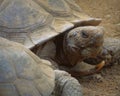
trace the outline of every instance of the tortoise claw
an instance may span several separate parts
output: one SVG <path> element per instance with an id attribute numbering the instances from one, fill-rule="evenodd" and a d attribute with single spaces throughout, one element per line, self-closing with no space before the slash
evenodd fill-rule
<path id="1" fill-rule="evenodd" d="M 97 64 L 95 68 L 96 68 L 96 72 L 101 70 L 105 65 L 105 61 L 100 62 L 102 63 Z"/>

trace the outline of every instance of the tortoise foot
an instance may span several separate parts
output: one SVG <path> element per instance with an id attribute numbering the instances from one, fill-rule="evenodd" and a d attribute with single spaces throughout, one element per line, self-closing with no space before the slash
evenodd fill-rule
<path id="1" fill-rule="evenodd" d="M 72 76 L 77 77 L 82 76 L 86 76 L 91 75 L 100 71 L 105 65 L 105 61 L 102 61 L 102 62 L 98 64 L 91 69 L 83 71 L 76 71 L 72 70 L 68 71 Z M 92 65 L 91 64 L 91 66 L 92 66 Z"/>

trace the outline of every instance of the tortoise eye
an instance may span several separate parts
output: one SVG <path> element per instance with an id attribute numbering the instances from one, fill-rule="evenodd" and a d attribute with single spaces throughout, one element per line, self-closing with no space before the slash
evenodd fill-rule
<path id="1" fill-rule="evenodd" d="M 87 32 L 82 30 L 81 35 L 83 38 L 88 38 L 89 36 Z"/>

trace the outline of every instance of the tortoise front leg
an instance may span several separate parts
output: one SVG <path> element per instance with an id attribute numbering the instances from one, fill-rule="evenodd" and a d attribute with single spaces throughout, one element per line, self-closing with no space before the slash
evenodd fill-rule
<path id="1" fill-rule="evenodd" d="M 82 88 L 79 82 L 78 83 L 78 79 L 77 81 L 74 77 L 70 77 L 72 76 L 68 73 L 64 71 L 59 70 L 55 70 L 55 88 L 53 94 L 50 96 L 83 96 L 82 92 Z"/>
<path id="2" fill-rule="evenodd" d="M 84 62 L 80 63 L 79 66 L 77 66 L 72 69 L 68 70 L 68 71 L 71 75 L 75 77 L 84 76 L 91 75 L 100 71 L 105 65 L 105 61 L 102 61 L 102 62 L 96 65 L 91 65 Z M 76 70 L 76 68 L 77 68 L 77 69 Z M 79 68 L 79 69 L 78 70 L 78 68 Z"/>

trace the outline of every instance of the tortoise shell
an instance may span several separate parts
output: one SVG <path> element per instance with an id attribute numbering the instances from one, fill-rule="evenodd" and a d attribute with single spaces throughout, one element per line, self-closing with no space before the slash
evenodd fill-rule
<path id="1" fill-rule="evenodd" d="M 7 40 L 0 37 L 0 96 L 50 96 L 50 95 L 54 89 L 54 83 L 55 85 L 54 79 L 55 81 L 55 76 L 54 72 L 50 66 L 49 64 L 51 64 L 49 61 L 43 60 L 38 57 L 32 53 L 29 49 L 26 49 L 23 45 L 10 41 Z"/>
<path id="2" fill-rule="evenodd" d="M 97 25 L 99 24 L 101 20 L 96 18 L 92 18 L 86 15 L 81 9 L 74 1 L 75 0 L 2 0 L 0 3 L 0 36 L 1 36 L 10 40 L 15 41 L 21 43 L 27 47 L 27 48 L 31 48 L 38 44 L 41 44 L 50 39 L 68 30 L 78 26 L 87 25 Z"/>

